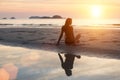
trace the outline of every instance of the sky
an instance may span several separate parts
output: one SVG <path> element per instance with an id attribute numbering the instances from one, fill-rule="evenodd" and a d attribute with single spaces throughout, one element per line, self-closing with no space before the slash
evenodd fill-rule
<path id="1" fill-rule="evenodd" d="M 7 17 L 11 17 L 13 16 L 19 18 L 26 18 L 32 16 L 52 16 L 58 14 L 56 15 L 60 15 L 64 17 L 81 18 L 92 18 L 96 16 L 92 16 L 95 14 L 97 15 L 99 11 L 99 16 L 96 17 L 100 18 L 106 18 L 104 19 L 116 18 L 120 18 L 120 1 L 118 0 L 103 0 L 105 1 L 101 0 L 0 0 L 0 18 Z M 98 6 L 100 7 L 100 11 L 99 8 L 94 9 L 90 8 L 93 6 Z M 98 12 L 96 12 L 97 9 Z M 91 10 L 95 10 L 93 11 Z"/>

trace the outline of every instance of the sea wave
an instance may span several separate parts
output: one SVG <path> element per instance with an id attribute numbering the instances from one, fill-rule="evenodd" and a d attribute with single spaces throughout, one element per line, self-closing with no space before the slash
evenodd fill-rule
<path id="1" fill-rule="evenodd" d="M 26 24 L 0 24 L 0 28 L 61 28 L 62 26 L 63 25 L 55 24 L 28 24 L 24 23 Z M 72 26 L 76 29 L 87 29 L 85 28 L 89 29 L 87 28 L 92 29 L 120 29 L 120 24 L 98 24 L 96 25 L 74 25 Z"/>

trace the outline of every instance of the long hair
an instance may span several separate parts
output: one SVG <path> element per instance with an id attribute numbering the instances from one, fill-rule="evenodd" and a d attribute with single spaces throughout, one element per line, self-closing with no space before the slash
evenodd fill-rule
<path id="1" fill-rule="evenodd" d="M 65 26 L 68 26 L 72 24 L 72 18 L 67 18 L 65 22 Z"/>

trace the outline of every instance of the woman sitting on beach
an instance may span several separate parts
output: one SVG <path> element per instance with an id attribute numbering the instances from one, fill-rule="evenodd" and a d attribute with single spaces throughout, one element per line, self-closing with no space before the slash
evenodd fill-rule
<path id="1" fill-rule="evenodd" d="M 63 33 L 65 33 L 65 44 L 68 45 L 74 45 L 79 42 L 79 38 L 82 36 L 79 34 L 75 37 L 74 36 L 73 27 L 71 26 L 72 22 L 72 19 L 71 18 L 67 18 L 64 26 L 62 26 L 61 33 L 58 40 L 57 45 L 59 45 L 59 43 L 62 37 L 63 37 Z"/>
<path id="2" fill-rule="evenodd" d="M 79 41 L 79 39 L 81 35 L 79 34 L 78 34 L 75 39 L 74 35 L 73 28 L 71 25 L 72 23 L 72 19 L 71 18 L 67 18 L 64 26 L 62 27 L 61 32 L 61 33 L 58 40 L 57 45 L 59 45 L 59 43 L 63 35 L 64 32 L 65 34 L 65 44 L 68 45 L 74 45 L 78 43 Z M 58 55 L 60 59 L 62 68 L 64 69 L 67 76 L 71 76 L 72 74 L 72 70 L 71 70 L 73 67 L 74 62 L 75 58 L 75 57 L 80 58 L 80 56 L 73 55 L 69 53 L 65 54 L 64 53 L 65 58 L 65 62 L 62 57 L 58 52 Z"/>

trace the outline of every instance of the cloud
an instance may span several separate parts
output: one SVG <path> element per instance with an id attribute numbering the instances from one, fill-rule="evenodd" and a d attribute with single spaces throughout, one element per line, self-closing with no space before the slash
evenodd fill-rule
<path id="1" fill-rule="evenodd" d="M 84 16 L 88 17 L 90 15 L 86 16 L 87 15 L 88 7 L 90 7 L 92 5 L 101 5 L 105 7 L 103 8 L 107 11 L 108 9 L 109 15 L 112 14 L 113 18 L 117 13 L 117 17 L 119 16 L 120 2 L 119 0 L 103 0 L 105 1 L 101 0 L 74 0 L 76 1 L 70 0 L 0 0 L 0 16 L 10 16 L 14 15 L 21 16 L 19 15 L 24 16 L 28 16 L 28 14 L 31 15 L 52 15 L 58 13 L 56 14 L 60 14 L 66 16 L 73 16 L 74 14 L 74 18 L 76 16 L 78 16 L 76 17 L 81 16 L 79 15 L 80 13 L 83 18 Z"/>
<path id="2" fill-rule="evenodd" d="M 39 53 L 38 53 L 34 52 L 36 53 L 31 53 L 24 55 L 21 59 L 21 64 L 24 66 L 29 66 L 38 62 L 40 58 L 40 57 Z"/>
<path id="3" fill-rule="evenodd" d="M 56 4 L 120 4 L 120 1 L 118 0 L 108 0 L 110 1 L 106 0 L 102 1 L 103 0 L 74 0 L 76 1 L 70 0 L 1 0 L 0 2 L 21 2 L 34 3 L 39 3 L 37 2 L 41 3 L 45 3 Z"/>
<path id="4" fill-rule="evenodd" d="M 55 6 L 53 5 L 58 6 L 60 6 L 65 5 L 63 6 L 68 5 L 72 5 L 70 6 L 79 5 L 91 5 L 95 4 L 104 5 L 120 6 L 120 1 L 118 0 L 108 0 L 110 1 L 106 0 L 102 1 L 103 0 L 74 0 L 76 1 L 70 0 L 1 0 L 0 3 L 1 4 L 6 3 L 4 4 L 8 3 L 6 4 L 14 3 L 19 4 L 17 3 L 27 4 L 31 4 L 29 5 L 36 4 L 44 5 L 48 5 Z"/>

